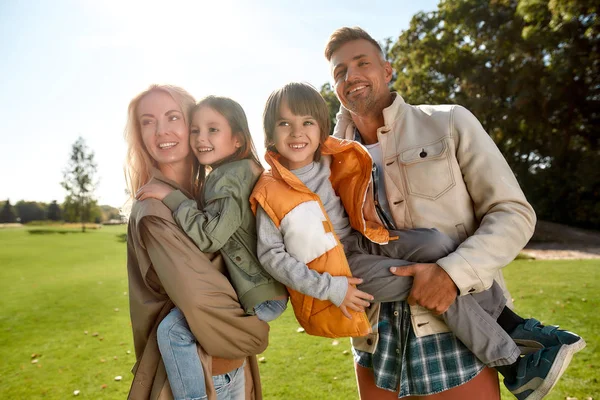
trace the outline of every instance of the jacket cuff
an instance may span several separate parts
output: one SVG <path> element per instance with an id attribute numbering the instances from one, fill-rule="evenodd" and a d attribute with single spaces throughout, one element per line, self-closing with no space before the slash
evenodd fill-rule
<path id="1" fill-rule="evenodd" d="M 184 201 L 189 200 L 189 198 L 184 195 L 181 191 L 177 190 L 175 190 L 166 196 L 162 201 L 173 213 L 176 212 L 179 207 Z"/>
<path id="2" fill-rule="evenodd" d="M 332 303 L 338 307 L 341 305 L 346 295 L 348 288 L 348 279 L 344 276 L 334 276 L 331 280 L 331 285 L 329 291 L 329 299 Z"/>
<path id="3" fill-rule="evenodd" d="M 454 252 L 436 262 L 450 277 L 458 287 L 460 296 L 482 292 L 487 289 L 472 266 L 461 256 L 455 252 Z"/>

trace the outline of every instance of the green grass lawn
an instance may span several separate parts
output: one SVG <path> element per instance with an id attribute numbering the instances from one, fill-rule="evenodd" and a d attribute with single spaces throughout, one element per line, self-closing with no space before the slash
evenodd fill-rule
<path id="1" fill-rule="evenodd" d="M 74 390 L 80 390 L 78 398 L 99 399 L 122 399 L 126 397 L 131 380 L 130 372 L 134 359 L 127 303 L 127 281 L 125 263 L 124 226 L 91 230 L 83 234 L 75 230 L 36 227 L 30 230 L 19 228 L 0 229 L 0 399 L 16 399 L 33 398 L 61 399 L 73 397 Z M 514 298 L 517 312 L 526 317 L 533 316 L 548 323 L 557 324 L 581 334 L 589 344 L 577 357 L 548 399 L 599 397 L 600 386 L 597 370 L 600 364 L 597 346 L 599 337 L 600 267 L 598 260 L 578 261 L 534 261 L 518 260 L 505 268 L 505 275 Z M 298 326 L 291 312 L 273 323 L 269 347 L 260 365 L 265 399 L 357 399 L 349 341 L 311 337 L 296 331 Z M 504 391 L 505 400 L 513 397 Z"/>

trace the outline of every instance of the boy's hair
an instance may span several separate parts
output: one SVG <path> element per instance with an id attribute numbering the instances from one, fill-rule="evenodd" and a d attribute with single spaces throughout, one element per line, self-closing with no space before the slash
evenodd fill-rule
<path id="1" fill-rule="evenodd" d="M 318 91 L 312 85 L 305 83 L 293 82 L 287 84 L 281 88 L 272 92 L 267 101 L 263 115 L 263 123 L 265 135 L 265 148 L 270 151 L 277 152 L 274 143 L 274 134 L 276 122 L 281 118 L 280 113 L 281 104 L 286 103 L 293 115 L 306 116 L 312 116 L 316 121 L 320 129 L 320 144 L 323 144 L 329 135 L 330 127 L 329 111 L 326 102 Z M 315 153 L 314 160 L 319 161 L 321 153 L 320 146 Z"/>
<path id="2" fill-rule="evenodd" d="M 188 120 L 191 122 L 195 113 L 200 109 L 204 107 L 208 107 L 221 114 L 227 121 L 231 129 L 233 137 L 237 137 L 241 142 L 241 147 L 231 156 L 215 165 L 210 166 L 213 168 L 225 163 L 245 159 L 249 159 L 253 161 L 262 168 L 251 135 L 246 115 L 240 104 L 230 98 L 210 95 L 204 98 L 197 103 L 190 111 Z M 195 187 L 197 193 L 201 193 L 207 172 L 206 166 L 202 165 L 196 159 L 195 163 L 197 166 L 198 172 L 195 178 Z"/>
<path id="3" fill-rule="evenodd" d="M 186 123 L 189 124 L 189 112 L 195 103 L 195 99 L 185 90 L 177 86 L 152 84 L 149 88 L 139 94 L 130 101 L 128 109 L 128 115 L 126 127 L 124 133 L 124 137 L 127 144 L 127 153 L 125 167 L 125 175 L 128 192 L 130 199 L 134 197 L 136 192 L 145 184 L 149 182 L 152 172 L 152 168 L 157 166 L 156 161 L 150 156 L 143 143 L 141 135 L 141 129 L 137 114 L 137 108 L 141 100 L 151 93 L 158 92 L 164 92 L 171 96 L 180 108 Z"/>
<path id="4" fill-rule="evenodd" d="M 327 61 L 331 61 L 333 53 L 345 44 L 351 41 L 358 40 L 366 40 L 375 46 L 378 50 L 383 60 L 384 58 L 384 54 L 378 42 L 374 39 L 365 31 L 356 25 L 355 27 L 343 27 L 338 29 L 332 33 L 326 45 L 324 53 Z"/>

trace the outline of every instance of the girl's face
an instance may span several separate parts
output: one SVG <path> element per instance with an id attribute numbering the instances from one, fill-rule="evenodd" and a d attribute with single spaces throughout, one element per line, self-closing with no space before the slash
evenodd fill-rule
<path id="1" fill-rule="evenodd" d="M 205 106 L 197 110 L 193 115 L 190 128 L 190 147 L 201 165 L 211 165 L 216 164 L 233 155 L 243 145 L 237 134 L 233 133 L 227 119 L 221 114 L 210 107 Z"/>
<path id="2" fill-rule="evenodd" d="M 305 166 L 311 163 L 314 159 L 314 155 L 318 148 L 320 143 L 320 128 L 315 118 L 309 115 L 305 116 L 294 115 L 291 111 L 286 101 L 281 103 L 279 112 L 280 118 L 275 122 L 274 137 L 274 144 L 277 151 L 282 157 L 280 160 L 285 167 L 291 170 L 297 169 Z"/>
<path id="3" fill-rule="evenodd" d="M 137 107 L 137 116 L 141 132 L 142 141 L 151 158 L 155 160 L 161 169 L 165 166 L 188 162 L 189 148 L 188 143 L 189 131 L 182 112 L 179 106 L 168 93 L 156 90 L 149 93 L 140 100 Z"/>

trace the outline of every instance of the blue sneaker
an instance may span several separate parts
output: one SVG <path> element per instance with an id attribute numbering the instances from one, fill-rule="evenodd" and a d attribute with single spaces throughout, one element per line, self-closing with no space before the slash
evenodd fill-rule
<path id="1" fill-rule="evenodd" d="M 547 348 L 560 345 L 567 345 L 573 354 L 583 349 L 586 345 L 585 341 L 579 336 L 571 332 L 558 329 L 558 326 L 545 326 L 535 319 L 532 318 L 519 325 L 509 335 L 519 347 L 522 354 L 529 354 L 537 351 L 543 348 Z"/>
<path id="2" fill-rule="evenodd" d="M 504 384 L 518 400 L 537 400 L 541 399 L 549 393 L 566 369 L 572 358 L 573 352 L 569 351 L 568 345 L 560 345 L 542 349 L 534 353 L 521 357 L 517 364 L 516 376 L 504 378 Z"/>

